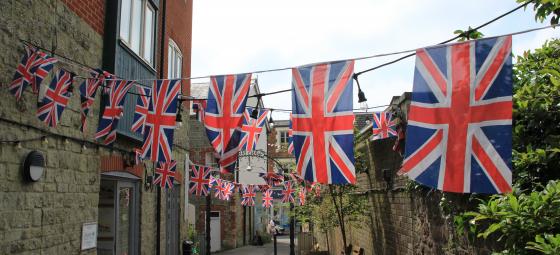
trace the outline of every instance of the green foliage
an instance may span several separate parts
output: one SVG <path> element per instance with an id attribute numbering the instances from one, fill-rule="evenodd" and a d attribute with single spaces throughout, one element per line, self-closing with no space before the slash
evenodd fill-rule
<path id="1" fill-rule="evenodd" d="M 471 40 L 483 38 L 484 36 L 484 34 L 478 31 L 473 29 L 469 26 L 470 27 L 466 30 L 456 30 L 455 29 L 454 34 L 459 36 L 459 37 L 458 41 L 462 42 L 467 40 Z"/>
<path id="2" fill-rule="evenodd" d="M 560 39 L 544 43 L 543 47 L 532 52 L 525 52 L 524 56 L 517 57 L 517 62 L 514 69 L 514 104 L 513 117 L 514 121 L 513 136 L 513 146 L 514 150 L 513 157 L 514 179 L 520 187 L 526 189 L 532 187 L 534 183 L 544 184 L 548 180 L 560 178 L 560 172 L 556 170 L 560 163 L 560 44 Z"/>
<path id="3" fill-rule="evenodd" d="M 458 226 L 460 231 L 469 222 L 470 231 L 485 239 L 490 238 L 503 242 L 507 250 L 502 252 L 502 254 L 532 254 L 529 247 L 536 247 L 537 243 L 543 246 L 548 245 L 557 250 L 560 246 L 554 247 L 556 240 L 552 237 L 546 240 L 550 243 L 544 244 L 538 241 L 542 239 L 535 239 L 538 243 L 530 242 L 538 235 L 545 235 L 560 233 L 560 182 L 556 181 L 550 181 L 542 191 L 536 191 L 526 194 L 516 188 L 512 194 L 492 196 L 488 201 L 479 203 L 478 211 L 474 212 L 467 212 L 460 216 L 456 216 L 454 221 Z"/>
<path id="4" fill-rule="evenodd" d="M 538 251 L 544 254 L 549 254 L 551 255 L 560 254 L 560 234 L 552 235 L 548 234 L 544 234 L 544 239 L 541 235 L 537 235 L 535 238 L 535 242 L 528 242 L 528 246 L 525 248 L 533 250 Z"/>
<path id="5" fill-rule="evenodd" d="M 560 12 L 560 0 L 517 0 L 518 3 L 523 3 L 532 2 L 534 7 L 535 15 L 535 20 L 542 22 L 550 16 L 551 17 L 550 24 L 553 25 L 558 24 L 559 20 Z"/>

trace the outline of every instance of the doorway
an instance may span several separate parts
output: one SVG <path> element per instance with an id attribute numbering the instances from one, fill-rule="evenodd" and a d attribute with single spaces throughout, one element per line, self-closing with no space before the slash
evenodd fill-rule
<path id="1" fill-rule="evenodd" d="M 99 196 L 98 212 L 98 227 L 97 254 L 102 255 L 119 255 L 138 254 L 138 249 L 139 228 L 138 219 L 139 205 L 138 198 L 139 194 L 137 180 L 125 178 L 121 178 L 108 175 L 102 175 L 101 180 Z"/>
<path id="2" fill-rule="evenodd" d="M 174 255 L 179 254 L 179 228 L 180 224 L 179 220 L 180 210 L 179 212 L 180 196 L 180 185 L 176 185 L 171 189 L 166 190 L 166 255 Z"/>
<path id="3" fill-rule="evenodd" d="M 211 248 L 211 252 L 213 252 L 221 250 L 221 235 L 220 212 L 218 211 L 211 211 L 210 216 L 210 232 L 211 242 L 210 240 Z"/>

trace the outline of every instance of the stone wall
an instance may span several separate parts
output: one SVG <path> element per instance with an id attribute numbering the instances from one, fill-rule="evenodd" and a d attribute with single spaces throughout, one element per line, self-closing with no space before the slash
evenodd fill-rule
<path id="1" fill-rule="evenodd" d="M 99 171 L 99 155 L 111 153 L 105 149 L 99 149 L 89 146 L 84 149 L 83 144 L 71 139 L 59 139 L 49 136 L 45 143 L 42 139 L 21 143 L 21 148 L 13 144 L 0 143 L 0 254 L 80 254 L 82 223 L 96 222 L 100 180 Z M 6 90 L 23 53 L 23 45 L 20 39 L 28 40 L 64 55 L 75 57 L 78 61 L 95 66 L 101 66 L 102 37 L 85 22 L 68 9 L 64 3 L 57 1 L 19 1 L 0 1 L 0 53 L 0 98 L 0 140 L 16 140 L 37 138 L 53 133 L 81 139 L 83 135 L 78 131 L 79 123 L 79 100 L 76 96 L 72 98 L 57 128 L 48 128 L 35 117 L 37 96 L 28 88 L 20 102 L 16 102 L 14 97 Z M 43 177 L 40 181 L 33 183 L 25 182 L 22 176 L 21 164 L 26 154 L 32 150 L 37 150 L 44 153 L 46 160 L 46 169 Z M 98 99 L 93 108 L 93 115 L 99 115 L 99 104 Z M 90 126 L 97 127 L 96 118 L 88 118 Z M 60 64 L 56 66 L 75 70 L 71 66 Z M 95 250 L 89 250 L 81 254 L 95 254 Z M 93 131 L 89 130 L 85 137 L 91 138 Z M 50 83 L 49 76 L 42 85 Z"/>
<path id="2" fill-rule="evenodd" d="M 113 150 L 97 145 L 93 138 L 100 112 L 100 99 L 99 92 L 91 111 L 86 134 L 79 132 L 80 121 L 78 87 L 80 80 L 75 81 L 74 95 L 62 115 L 58 127 L 49 128 L 35 117 L 37 97 L 28 87 L 21 101 L 17 103 L 6 87 L 11 81 L 15 69 L 23 54 L 23 39 L 92 67 L 99 67 L 102 63 L 103 48 L 102 25 L 104 9 L 96 7 L 104 0 L 85 1 L 79 0 L 10 0 L 0 2 L 0 61 L 0 141 L 34 139 L 19 144 L 0 142 L 0 254 L 96 254 L 96 250 L 81 251 L 81 229 L 83 223 L 98 222 L 98 205 L 102 165 L 111 165 L 103 159 L 109 156 L 123 167 L 132 162 L 132 149 L 140 146 L 138 142 L 119 136 Z M 139 206 L 140 254 L 155 254 L 157 243 L 156 237 L 157 189 L 144 189 L 144 168 L 140 169 L 137 182 L 140 191 Z M 46 160 L 46 169 L 43 178 L 38 182 L 30 183 L 23 180 L 21 166 L 24 157 L 30 150 L 37 150 L 44 153 Z M 188 126 L 175 132 L 174 158 L 178 163 L 177 170 L 184 176 L 184 162 L 188 146 Z M 164 190 L 161 197 L 160 253 L 165 254 L 165 212 L 166 204 Z M 176 187 L 181 189 L 180 242 L 186 238 L 186 226 L 182 213 L 184 206 L 184 184 Z M 55 65 L 53 73 L 59 68 L 65 68 L 85 77 L 89 74 L 77 65 L 60 62 Z M 153 169 L 151 162 L 146 162 L 146 173 L 153 174 Z M 95 6 L 86 13 L 81 9 L 90 4 Z M 50 83 L 51 75 L 43 81 L 43 87 Z M 40 138 L 47 136 L 46 140 Z"/>

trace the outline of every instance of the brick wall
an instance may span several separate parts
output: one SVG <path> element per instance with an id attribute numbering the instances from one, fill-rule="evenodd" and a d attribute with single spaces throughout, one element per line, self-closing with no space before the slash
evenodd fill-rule
<path id="1" fill-rule="evenodd" d="M 105 0 L 60 0 L 67 5 L 67 7 L 79 16 L 97 32 L 101 35 L 103 35 L 104 26 L 105 8 Z"/>

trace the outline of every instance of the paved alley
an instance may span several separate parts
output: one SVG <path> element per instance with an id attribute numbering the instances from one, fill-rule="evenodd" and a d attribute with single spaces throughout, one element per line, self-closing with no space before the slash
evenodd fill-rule
<path id="1" fill-rule="evenodd" d="M 262 246 L 252 246 L 250 245 L 235 249 L 227 251 L 215 253 L 221 255 L 274 255 L 273 244 L 274 243 L 270 242 Z M 277 239 L 277 255 L 285 255 L 289 254 L 289 236 L 279 236 Z"/>

